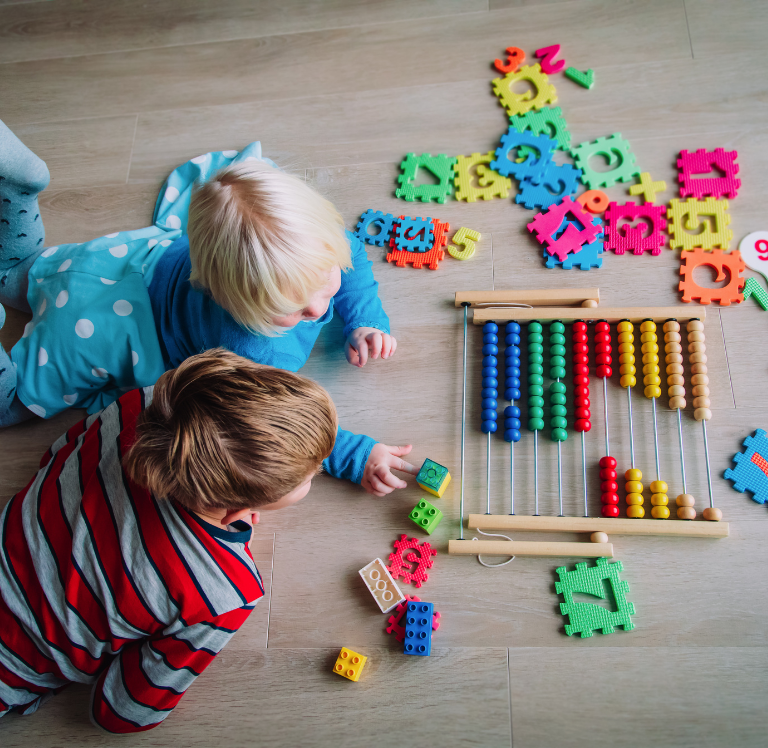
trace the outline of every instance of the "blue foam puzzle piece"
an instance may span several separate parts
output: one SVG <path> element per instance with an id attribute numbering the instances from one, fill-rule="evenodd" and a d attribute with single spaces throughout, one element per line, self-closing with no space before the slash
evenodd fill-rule
<path id="1" fill-rule="evenodd" d="M 508 132 L 501 136 L 500 146 L 495 150 L 495 158 L 490 165 L 491 169 L 507 177 L 511 176 L 519 180 L 527 178 L 536 183 L 541 180 L 547 168 L 552 161 L 552 155 L 557 145 L 555 141 L 544 135 L 535 135 L 528 131 L 520 133 L 511 125 Z M 524 161 L 518 162 L 509 158 L 510 151 L 521 146 L 526 146 L 526 157 Z M 530 149 L 534 149 L 538 152 L 538 156 L 534 155 Z"/>
<path id="2" fill-rule="evenodd" d="M 561 201 L 563 197 L 574 195 L 580 183 L 582 171 L 569 164 L 558 165 L 551 161 L 537 185 L 529 178 L 524 179 L 520 185 L 520 191 L 515 198 L 516 202 L 529 209 L 542 208 L 547 208 Z"/>
<path id="3" fill-rule="evenodd" d="M 433 224 L 431 218 L 410 218 L 406 217 L 401 220 L 397 226 L 395 243 L 398 250 L 413 252 L 426 252 L 431 249 L 434 243 Z"/>
<path id="4" fill-rule="evenodd" d="M 408 655 L 427 656 L 431 655 L 431 642 L 433 615 L 433 604 L 413 601 L 407 604 L 405 619 L 404 653 Z"/>
<path id="5" fill-rule="evenodd" d="M 760 456 L 768 462 L 768 438 L 765 430 L 757 429 L 754 436 L 749 436 L 744 440 L 743 445 L 748 448 L 742 453 L 736 453 L 733 459 L 736 464 L 735 468 L 725 470 L 724 477 L 729 480 L 734 481 L 733 488 L 742 493 L 748 491 L 753 494 L 752 498 L 756 503 L 765 504 L 768 500 L 768 475 L 756 464 L 752 460 L 752 456 L 756 454 Z"/>
<path id="6" fill-rule="evenodd" d="M 394 221 L 394 215 L 368 209 L 362 214 L 357 226 L 356 236 L 362 241 L 370 244 L 382 247 L 388 245 Z M 378 234 L 372 235 L 368 233 L 368 228 L 373 225 L 378 226 L 380 230 Z"/>
<path id="7" fill-rule="evenodd" d="M 601 268 L 603 260 L 602 256 L 604 249 L 602 230 L 593 242 L 584 245 L 580 251 L 575 253 L 569 253 L 564 261 L 559 261 L 557 257 L 544 250 L 543 255 L 546 261 L 546 267 L 551 269 L 557 266 L 567 269 L 578 268 L 582 270 L 588 270 L 592 268 Z M 567 224 L 575 222 L 565 218 L 554 238 L 558 238 L 566 228 Z M 602 227 L 604 222 L 596 215 L 592 221 L 592 225 Z"/>

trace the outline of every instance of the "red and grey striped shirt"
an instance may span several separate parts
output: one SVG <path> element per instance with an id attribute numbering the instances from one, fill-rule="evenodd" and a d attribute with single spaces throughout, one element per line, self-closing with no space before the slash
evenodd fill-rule
<path id="1" fill-rule="evenodd" d="M 0 517 L 0 717 L 13 708 L 24 713 L 33 713 L 46 697 L 70 682 L 93 683 L 91 719 L 99 726 L 116 734 L 153 728 L 170 714 L 188 687 L 221 650 L 246 619 L 264 590 L 249 549 L 251 526 L 239 522 L 232 533 L 210 525 L 172 501 L 160 500 L 128 479 L 121 467 L 121 459 L 134 441 L 136 419 L 152 398 L 152 387 L 130 392 L 101 412 L 75 425 L 48 450 L 33 481 L 10 501 Z"/>

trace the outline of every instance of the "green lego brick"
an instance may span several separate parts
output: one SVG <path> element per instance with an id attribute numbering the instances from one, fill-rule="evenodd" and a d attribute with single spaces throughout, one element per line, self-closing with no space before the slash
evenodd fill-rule
<path id="1" fill-rule="evenodd" d="M 428 492 L 440 498 L 451 479 L 450 473 L 447 468 L 427 458 L 421 468 L 417 476 L 417 482 L 419 486 Z"/>
<path id="2" fill-rule="evenodd" d="M 423 499 L 414 507 L 409 516 L 416 524 L 430 535 L 442 519 L 442 512 L 429 502 Z"/>

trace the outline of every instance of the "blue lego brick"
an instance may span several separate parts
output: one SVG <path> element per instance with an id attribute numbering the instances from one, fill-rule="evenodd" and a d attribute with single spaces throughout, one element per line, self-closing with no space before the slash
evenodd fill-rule
<path id="1" fill-rule="evenodd" d="M 602 231 L 593 242 L 585 245 L 576 253 L 569 253 L 564 261 L 560 262 L 557 257 L 544 250 L 543 255 L 546 261 L 546 267 L 551 269 L 557 266 L 567 269 L 578 268 L 582 270 L 588 270 L 592 268 L 601 268 L 603 260 L 602 256 L 604 247 Z M 556 239 L 562 234 L 568 223 L 573 223 L 569 219 L 565 219 L 555 236 Z M 603 226 L 603 221 L 596 215 L 591 222 L 593 226 Z"/>
<path id="2" fill-rule="evenodd" d="M 404 650 L 405 655 L 429 656 L 431 652 L 431 641 L 433 614 L 433 604 L 424 602 L 409 602 L 406 611 Z"/>
<path id="3" fill-rule="evenodd" d="M 396 249 L 412 252 L 426 252 L 432 248 L 434 243 L 433 223 L 431 218 L 413 218 L 405 217 L 398 223 L 395 234 Z"/>
<path id="4" fill-rule="evenodd" d="M 733 459 L 736 464 L 735 468 L 725 470 L 724 477 L 729 480 L 734 481 L 733 488 L 742 493 L 746 491 L 750 492 L 754 501 L 761 504 L 768 502 L 768 476 L 764 470 L 768 470 L 768 439 L 765 430 L 757 429 L 754 436 L 749 436 L 744 440 L 743 445 L 748 448 L 742 453 L 737 453 Z"/>

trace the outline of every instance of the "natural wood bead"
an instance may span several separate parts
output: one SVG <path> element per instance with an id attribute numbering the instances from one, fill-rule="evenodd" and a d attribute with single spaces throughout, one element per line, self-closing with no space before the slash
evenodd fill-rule
<path id="1" fill-rule="evenodd" d="M 667 377 L 667 383 L 669 386 L 676 385 L 681 385 L 681 386 L 685 384 L 685 378 L 680 374 L 672 374 Z"/>
<path id="2" fill-rule="evenodd" d="M 696 511 L 693 507 L 687 506 L 681 506 L 683 507 L 678 507 L 677 512 L 678 519 L 685 520 L 691 520 L 695 519 L 696 515 Z"/>
<path id="3" fill-rule="evenodd" d="M 699 408 L 694 411 L 694 416 L 695 420 L 699 421 L 706 420 L 710 420 L 712 415 L 711 411 L 707 408 Z"/>
<path id="4" fill-rule="evenodd" d="M 690 320 L 687 325 L 686 328 L 689 333 L 693 331 L 703 331 L 704 327 L 703 323 L 699 320 Z"/>
<path id="5" fill-rule="evenodd" d="M 711 404 L 711 400 L 707 397 L 702 396 L 700 397 L 695 397 L 693 401 L 694 408 L 710 408 Z"/>
<path id="6" fill-rule="evenodd" d="M 676 504 L 680 507 L 693 507 L 695 504 L 695 499 L 693 495 L 689 494 L 682 494 L 677 496 L 676 500 Z"/>
<path id="7" fill-rule="evenodd" d="M 685 388 L 680 385 L 673 385 L 669 387 L 668 392 L 669 397 L 685 397 Z"/>
<path id="8" fill-rule="evenodd" d="M 682 339 L 680 333 L 675 331 L 670 332 L 666 332 L 664 336 L 665 343 L 672 342 L 681 342 Z"/>
<path id="9" fill-rule="evenodd" d="M 692 392 L 695 397 L 709 397 L 710 393 L 710 389 L 705 385 L 698 385 L 694 386 Z"/>
<path id="10" fill-rule="evenodd" d="M 692 364 L 691 370 L 692 374 L 707 374 L 708 370 L 707 365 L 703 363 Z"/>
<path id="11" fill-rule="evenodd" d="M 665 346 L 665 353 L 668 355 L 675 354 L 681 354 L 683 349 L 681 344 L 677 343 L 670 343 Z"/>
<path id="12" fill-rule="evenodd" d="M 706 374 L 700 373 L 702 374 L 694 374 L 691 379 L 692 385 L 709 385 L 709 379 Z"/>
<path id="13" fill-rule="evenodd" d="M 596 543 L 608 543 L 608 536 L 606 533 L 598 531 L 591 534 L 590 537 L 591 542 Z"/>
<path id="14" fill-rule="evenodd" d="M 688 344 L 688 350 L 689 354 L 692 354 L 698 352 L 704 353 L 706 350 L 706 345 L 702 342 L 693 342 Z"/>
<path id="15" fill-rule="evenodd" d="M 686 401 L 684 397 L 678 397 L 680 396 L 670 398 L 669 405 L 670 409 L 675 410 L 679 409 L 684 410 L 686 406 Z"/>
<path id="16" fill-rule="evenodd" d="M 689 360 L 691 364 L 702 363 L 706 363 L 708 359 L 704 352 L 695 352 L 689 355 Z"/>
<path id="17" fill-rule="evenodd" d="M 675 320 L 669 320 L 663 324 L 663 331 L 666 333 L 675 331 L 678 332 L 680 331 L 680 324 Z"/>
<path id="18" fill-rule="evenodd" d="M 699 331 L 690 331 L 688 334 L 688 339 L 689 343 L 694 342 L 705 342 L 705 336 L 703 332 Z"/>
<path id="19" fill-rule="evenodd" d="M 712 507 L 708 507 L 703 511 L 702 515 L 705 520 L 714 521 L 720 521 L 722 518 L 722 514 L 721 510 Z"/>
<path id="20" fill-rule="evenodd" d="M 669 375 L 684 375 L 684 368 L 681 363 L 669 363 L 666 368 L 666 373 Z"/>
<path id="21" fill-rule="evenodd" d="M 669 352 L 665 357 L 665 362 L 668 364 L 676 363 L 683 364 L 683 357 L 681 352 Z"/>
<path id="22" fill-rule="evenodd" d="M 598 302 L 593 299 L 589 299 L 582 302 L 582 307 L 585 308 L 594 308 L 598 307 Z"/>

